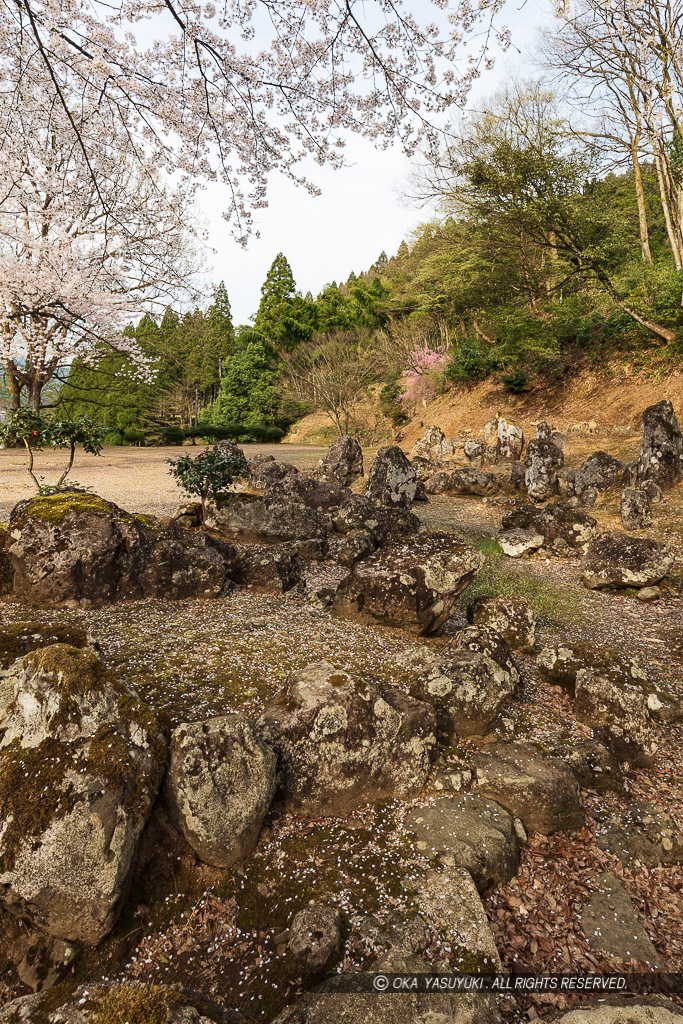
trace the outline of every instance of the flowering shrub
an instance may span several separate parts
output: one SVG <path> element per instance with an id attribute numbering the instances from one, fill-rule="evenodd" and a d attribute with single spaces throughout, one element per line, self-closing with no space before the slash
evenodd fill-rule
<path id="1" fill-rule="evenodd" d="M 61 488 L 73 465 L 77 443 L 81 445 L 87 454 L 100 455 L 104 430 L 89 419 L 67 420 L 49 420 L 26 408 L 13 410 L 4 422 L 0 424 L 0 443 L 7 447 L 23 445 L 27 451 L 28 461 L 28 472 L 40 493 L 53 492 Z M 69 448 L 69 457 L 67 465 L 56 484 L 47 486 L 39 481 L 34 472 L 34 453 L 47 446 L 54 448 Z"/>
<path id="2" fill-rule="evenodd" d="M 229 491 L 236 479 L 248 476 L 247 462 L 242 455 L 230 454 L 219 448 L 205 450 L 195 457 L 189 454 L 166 460 L 170 467 L 169 471 L 187 496 L 198 496 L 201 501 L 201 522 L 204 523 L 207 498 L 214 498 Z"/>
<path id="3" fill-rule="evenodd" d="M 412 410 L 420 404 L 424 406 L 438 393 L 438 377 L 445 369 L 448 362 L 448 353 L 440 352 L 427 347 L 413 350 L 410 356 L 410 367 L 403 371 L 401 378 L 404 389 L 403 393 L 398 400 L 405 410 Z"/>

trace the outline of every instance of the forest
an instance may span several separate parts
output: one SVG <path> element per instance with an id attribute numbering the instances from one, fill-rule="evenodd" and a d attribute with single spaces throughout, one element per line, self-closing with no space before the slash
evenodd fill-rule
<path id="1" fill-rule="evenodd" d="M 111 429 L 108 443 L 175 442 L 216 432 L 241 439 L 277 440 L 300 415 L 316 407 L 326 412 L 340 434 L 352 428 L 355 403 L 369 388 L 379 394 L 383 411 L 398 426 L 424 397 L 493 375 L 512 393 L 557 380 L 584 365 L 603 365 L 618 356 L 646 365 L 674 362 L 682 354 L 681 276 L 654 159 L 626 167 L 612 151 L 586 143 L 568 117 L 566 108 L 542 81 L 513 82 L 490 98 L 483 112 L 471 113 L 458 128 L 457 146 L 442 152 L 440 160 L 418 164 L 409 187 L 415 195 L 436 201 L 440 216 L 420 225 L 390 258 L 383 252 L 373 265 L 339 283 L 331 282 L 317 297 L 298 291 L 286 256 L 278 253 L 263 284 L 260 305 L 250 324 L 233 326 L 226 283 L 220 283 L 209 306 L 177 313 L 171 306 L 158 322 L 147 315 L 128 328 L 154 367 L 154 379 L 141 383 L 125 354 L 109 353 L 95 365 L 77 358 L 53 398 L 71 416 L 85 415 Z"/>

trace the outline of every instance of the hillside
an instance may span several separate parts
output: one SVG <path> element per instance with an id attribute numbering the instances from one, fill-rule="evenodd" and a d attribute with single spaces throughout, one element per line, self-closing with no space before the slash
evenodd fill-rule
<path id="1" fill-rule="evenodd" d="M 565 430 L 595 421 L 599 432 L 607 431 L 622 435 L 630 433 L 637 437 L 640 427 L 639 417 L 645 407 L 664 398 L 670 399 L 679 413 L 683 410 L 683 368 L 664 373 L 650 369 L 640 371 L 622 362 L 615 362 L 599 372 L 584 370 L 568 381 L 566 377 L 556 382 L 546 381 L 522 394 L 511 394 L 502 385 L 498 376 L 492 376 L 477 384 L 453 387 L 427 404 L 413 416 L 406 425 L 396 430 L 380 411 L 377 401 L 368 401 L 359 408 L 356 430 L 376 443 L 386 443 L 394 439 L 408 452 L 429 425 L 439 426 L 449 438 L 462 430 L 470 430 L 476 435 L 480 434 L 485 423 L 500 411 L 523 427 L 527 434 L 534 436 L 532 421 L 549 418 L 558 429 Z M 295 443 L 318 443 L 335 435 L 328 418 L 317 412 L 304 417 L 292 426 L 285 440 Z"/>

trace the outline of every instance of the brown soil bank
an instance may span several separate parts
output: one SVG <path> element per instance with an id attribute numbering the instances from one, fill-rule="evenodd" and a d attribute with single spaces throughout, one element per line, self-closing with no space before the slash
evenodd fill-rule
<path id="1" fill-rule="evenodd" d="M 519 395 L 507 393 L 497 378 L 490 378 L 476 386 L 456 388 L 440 396 L 417 413 L 401 434 L 402 447 L 410 448 L 429 425 L 438 425 L 449 438 L 466 429 L 480 433 L 485 423 L 499 411 L 522 426 L 533 437 L 530 420 L 550 419 L 558 429 L 566 430 L 573 426 L 594 420 L 599 428 L 628 428 L 636 434 L 640 428 L 640 415 L 647 406 L 666 398 L 671 400 L 679 416 L 683 419 L 683 366 L 666 375 L 651 371 L 639 371 L 627 365 L 616 364 L 600 372 L 583 372 L 573 377 L 566 375 L 558 382 L 547 382 Z"/>

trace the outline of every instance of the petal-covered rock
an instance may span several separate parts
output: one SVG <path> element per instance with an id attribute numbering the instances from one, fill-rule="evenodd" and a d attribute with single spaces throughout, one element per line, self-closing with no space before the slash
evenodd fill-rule
<path id="1" fill-rule="evenodd" d="M 484 563 L 484 556 L 480 551 L 458 542 L 451 534 L 424 533 L 417 536 L 409 545 L 396 544 L 385 547 L 368 558 L 355 564 L 351 573 L 341 584 L 335 596 L 333 608 L 337 614 L 360 621 L 395 626 L 420 634 L 431 634 L 452 616 L 460 593 L 467 587 Z"/>
<path id="2" fill-rule="evenodd" d="M 531 744 L 495 742 L 485 746 L 472 759 L 480 792 L 503 806 L 512 814 L 520 818 L 526 828 L 548 834 L 556 831 L 580 828 L 584 823 L 584 814 L 576 778 L 563 761 L 545 754 Z"/>
<path id="3" fill-rule="evenodd" d="M 250 724 L 237 714 L 179 726 L 171 737 L 169 766 L 164 785 L 164 796 L 170 819 L 202 861 L 217 867 L 225 867 L 248 856 L 256 845 L 264 817 L 268 810 L 275 790 L 276 757 L 274 751 L 257 738 Z"/>
<path id="4" fill-rule="evenodd" d="M 558 472 L 564 464 L 564 456 L 562 450 L 550 441 L 537 439 L 529 442 L 524 463 L 525 467 L 525 482 L 529 498 L 533 501 L 546 501 L 558 492 Z"/>
<path id="5" fill-rule="evenodd" d="M 410 810 L 404 820 L 404 826 L 414 835 L 417 848 L 429 858 L 437 856 L 444 863 L 468 869 L 479 892 L 508 881 L 515 875 L 519 862 L 520 845 L 512 816 L 499 805 L 476 794 L 439 797 L 426 807 L 416 807 Z"/>
<path id="6" fill-rule="evenodd" d="M 325 905 L 313 904 L 296 913 L 290 928 L 289 948 L 294 957 L 308 972 L 318 973 L 328 969 L 340 953 L 342 934 L 342 918 L 339 910 Z"/>
<path id="7" fill-rule="evenodd" d="M 493 996 L 487 994 L 449 991 L 416 992 L 408 990 L 398 995 L 387 995 L 374 991 L 334 991 L 344 985 L 345 975 L 336 975 L 324 982 L 313 992 L 305 995 L 277 1016 L 272 1024 L 499 1024 L 500 1018 Z M 378 974 L 412 975 L 430 973 L 432 967 L 425 959 L 395 946 L 373 963 L 372 971 Z M 489 959 L 482 969 L 491 971 L 493 959 Z M 678 1024 L 677 1021 L 653 1021 L 652 1024 Z"/>
<path id="8" fill-rule="evenodd" d="M 648 706 L 648 695 L 639 686 L 610 678 L 595 670 L 583 669 L 577 672 L 575 690 L 577 719 L 592 728 L 595 737 L 605 743 L 619 757 L 637 765 L 651 765 L 658 748 L 656 726 Z"/>
<path id="9" fill-rule="evenodd" d="M 0 712 L 0 845 L 0 898 L 8 909 L 59 938 L 91 944 L 97 944 L 113 926 L 130 873 L 137 844 L 161 781 L 166 757 L 166 740 L 153 712 L 110 675 L 93 652 L 59 644 L 30 653 L 10 670 L 14 695 Z"/>
<path id="10" fill-rule="evenodd" d="M 409 689 L 414 697 L 431 705 L 436 713 L 440 738 L 451 740 L 459 736 L 482 735 L 491 729 L 505 700 L 513 694 L 519 680 L 519 674 L 507 646 L 497 633 L 486 628 L 462 631 L 457 635 L 456 646 L 440 652 L 425 648 L 419 648 L 408 651 L 397 660 L 414 676 Z"/>
<path id="11" fill-rule="evenodd" d="M 531 651 L 535 643 L 536 616 L 533 610 L 524 599 L 504 596 L 494 597 L 480 596 L 467 606 L 467 621 L 476 626 L 488 626 L 498 633 L 512 650 Z"/>
<path id="12" fill-rule="evenodd" d="M 335 483 L 347 487 L 358 477 L 363 475 L 363 457 L 360 445 L 356 439 L 344 434 L 334 440 L 323 459 L 319 463 L 318 475 L 319 479 Z"/>
<path id="13" fill-rule="evenodd" d="M 417 479 L 415 471 L 401 448 L 396 445 L 381 447 L 372 463 L 369 471 L 366 497 L 388 506 L 399 506 L 408 507 L 414 501 L 417 485 Z"/>
<path id="14" fill-rule="evenodd" d="M 347 813 L 364 804 L 418 793 L 425 784 L 436 748 L 435 721 L 429 708 L 404 696 L 402 710 L 398 710 L 372 686 L 324 661 L 291 673 L 281 694 L 260 716 L 255 727 L 258 736 L 277 752 L 280 794 L 290 811 L 312 815 L 335 815 Z"/>
<path id="15" fill-rule="evenodd" d="M 650 539 L 632 537 L 618 530 L 601 534 L 591 541 L 581 562 L 582 580 L 590 589 L 606 587 L 646 587 L 657 583 L 667 574 L 674 561 L 674 555 L 668 551 L 664 544 Z"/>
<path id="16" fill-rule="evenodd" d="M 598 847 L 609 852 L 627 867 L 674 865 L 683 863 L 683 832 L 671 816 L 660 805 L 641 800 L 630 803 L 623 818 L 605 824 L 596 837 Z"/>

